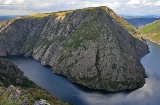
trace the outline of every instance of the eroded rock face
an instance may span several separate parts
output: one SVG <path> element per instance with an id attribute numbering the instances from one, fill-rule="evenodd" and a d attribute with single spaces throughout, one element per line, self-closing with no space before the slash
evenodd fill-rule
<path id="1" fill-rule="evenodd" d="M 38 101 L 34 101 L 36 102 L 32 103 L 29 102 L 27 97 L 26 96 L 27 92 L 25 91 L 24 93 L 24 90 L 18 88 L 13 86 L 14 85 L 10 85 L 5 91 L 3 95 L 1 96 L 4 96 L 9 99 L 13 102 L 16 102 L 17 104 L 18 105 L 31 105 L 29 104 L 38 105 L 51 105 L 45 101 L 47 100 L 41 99 Z M 1 101 L 3 101 L 2 99 Z"/>
<path id="2" fill-rule="evenodd" d="M 45 101 L 47 100 L 40 99 L 39 101 L 34 102 L 34 104 L 32 105 L 51 105 Z"/>
<path id="3" fill-rule="evenodd" d="M 4 94 L 5 96 L 9 96 L 7 97 L 13 101 L 18 102 L 20 102 L 19 95 L 20 97 L 21 92 L 22 91 L 16 88 L 12 85 L 10 85 L 7 89 Z"/>
<path id="4" fill-rule="evenodd" d="M 1 48 L 0 54 L 1 56 L 10 55 L 16 55 L 23 54 L 27 56 L 31 56 L 42 63 L 44 65 L 48 65 L 52 66 L 54 72 L 60 74 L 67 76 L 71 81 L 81 84 L 90 88 L 99 89 L 104 89 L 110 91 L 117 91 L 129 89 L 129 90 L 139 88 L 143 86 L 145 82 L 144 77 L 144 69 L 140 62 L 140 58 L 149 52 L 148 47 L 143 41 L 139 40 L 140 34 L 132 27 L 125 21 L 117 15 L 110 9 L 106 7 L 98 7 L 96 8 L 89 8 L 78 10 L 55 13 L 42 17 L 35 17 L 31 16 L 27 17 L 23 17 L 15 20 L 0 32 L 0 50 Z"/>
<path id="5" fill-rule="evenodd" d="M 145 82 L 144 77 L 144 69 L 140 62 L 141 57 L 148 52 L 148 47 L 141 41 L 133 37 L 125 30 L 108 16 L 104 11 L 97 10 L 95 15 L 90 16 L 90 19 L 83 23 L 79 26 L 79 30 L 74 33 L 63 45 L 58 56 L 56 61 L 53 66 L 56 73 L 62 74 L 68 76 L 73 81 L 84 85 L 91 88 L 98 89 L 105 89 L 109 91 L 116 91 L 128 89 L 132 89 L 142 87 Z M 86 36 L 90 36 L 90 40 L 87 40 Z M 94 23 L 89 22 L 94 19 Z M 78 46 L 74 43 L 78 42 Z M 86 25 L 87 21 L 89 23 Z M 82 26 L 85 24 L 85 27 Z M 79 39 L 74 39 L 77 38 Z"/>

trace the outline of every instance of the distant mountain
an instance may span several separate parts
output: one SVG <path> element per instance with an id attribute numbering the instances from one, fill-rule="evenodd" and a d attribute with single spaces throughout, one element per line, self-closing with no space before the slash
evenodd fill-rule
<path id="1" fill-rule="evenodd" d="M 7 20 L 8 19 L 17 17 L 17 15 L 12 15 L 14 16 L 10 15 L 8 16 L 0 16 L 0 20 Z"/>
<path id="2" fill-rule="evenodd" d="M 135 16 L 123 15 L 119 15 L 122 17 L 126 19 L 130 19 L 139 18 L 160 18 L 160 15 L 149 15 L 139 16 Z"/>
<path id="3" fill-rule="evenodd" d="M 125 20 L 137 29 L 143 26 L 144 26 L 149 23 L 154 22 L 152 21 L 159 20 L 160 18 L 160 17 L 141 17 L 139 18 L 135 17 L 137 18 L 133 18 L 129 17 L 131 18 L 125 18 Z"/>
<path id="4" fill-rule="evenodd" d="M 158 21 L 155 21 L 139 29 L 139 31 L 142 35 L 143 33 L 143 37 L 152 41 L 153 42 L 158 43 L 156 44 L 160 44 L 160 20 L 156 20 Z"/>

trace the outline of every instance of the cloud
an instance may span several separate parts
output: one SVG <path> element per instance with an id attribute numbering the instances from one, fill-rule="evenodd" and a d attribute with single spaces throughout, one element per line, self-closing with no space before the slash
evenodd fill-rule
<path id="1" fill-rule="evenodd" d="M 120 2 L 114 2 L 112 3 L 108 3 L 108 7 L 113 8 L 111 9 L 115 9 L 119 7 L 120 7 Z"/>
<path id="2" fill-rule="evenodd" d="M 131 5 L 136 5 L 134 6 L 139 5 L 140 5 L 140 0 L 132 0 L 130 1 L 126 4 Z"/>
<path id="3" fill-rule="evenodd" d="M 156 6 L 160 6 L 160 0 L 156 2 L 153 4 Z"/>
<path id="4" fill-rule="evenodd" d="M 38 3 L 39 0 L 33 0 L 35 1 L 29 0 L 27 0 L 29 1 L 24 4 L 25 6 L 26 4 L 26 9 L 28 9 L 36 11 L 54 11 L 69 10 L 84 8 L 89 7 L 105 6 L 111 7 L 109 8 L 114 9 L 118 9 L 116 8 L 120 7 L 120 2 L 107 2 L 104 0 L 91 1 L 89 0 L 78 0 L 70 1 L 64 0 L 60 0 L 53 2 L 53 0 L 48 0 L 46 3 L 46 0 L 42 0 L 40 1 L 42 2 Z M 33 3 L 30 3 L 31 2 Z"/>
<path id="5" fill-rule="evenodd" d="M 26 0 L 0 0 L 0 4 L 3 5 L 14 5 L 19 4 L 24 2 Z"/>
<path id="6" fill-rule="evenodd" d="M 94 6 L 92 7 L 103 6 L 108 6 L 109 8 L 116 9 L 119 7 L 120 7 L 120 2 L 109 2 L 103 1 L 99 2 L 99 1 L 94 2 L 90 1 L 86 1 L 81 3 L 81 7 L 90 7 Z"/>
<path id="7" fill-rule="evenodd" d="M 152 14 L 159 14 L 159 12 L 160 0 L 121 0 L 82 0 L 72 0 L 74 1 L 68 0 L 29 0 L 0 0 L 0 15 L 11 14 L 9 15 L 16 14 L 27 14 L 41 12 L 49 12 L 67 10 L 71 10 L 84 8 L 89 7 L 103 6 L 107 6 L 115 11 L 116 13 L 121 14 L 144 14 L 149 13 L 148 11 L 152 12 Z"/>
<path id="8" fill-rule="evenodd" d="M 128 5 L 132 6 L 136 8 L 137 7 L 147 6 L 151 6 L 152 4 L 150 1 L 146 0 L 129 0 L 131 1 L 127 2 L 127 6 Z"/>
<path id="9" fill-rule="evenodd" d="M 127 1 L 127 5 L 129 5 L 135 8 L 140 7 L 146 7 L 149 6 L 147 7 L 151 6 L 149 7 L 154 6 L 160 6 L 160 0 L 156 1 L 153 2 L 152 0 L 152 2 L 148 0 L 130 0 L 128 3 Z"/>

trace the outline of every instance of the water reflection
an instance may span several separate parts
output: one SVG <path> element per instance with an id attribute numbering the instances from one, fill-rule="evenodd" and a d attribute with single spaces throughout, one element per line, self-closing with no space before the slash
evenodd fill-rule
<path id="1" fill-rule="evenodd" d="M 130 92 L 126 91 L 115 93 L 109 93 L 105 91 L 91 90 L 81 86 L 74 84 L 70 82 L 64 77 L 54 74 L 52 72 L 49 68 L 43 67 L 40 63 L 36 61 L 31 58 L 19 57 L 13 56 L 15 57 L 7 57 L 7 60 L 8 59 L 18 65 L 18 66 L 24 73 L 27 77 L 57 97 L 64 101 L 72 103 L 76 105 L 127 105 L 160 105 L 160 99 L 159 101 L 160 95 L 160 46 L 151 42 L 148 41 L 148 42 L 150 46 L 150 51 L 151 53 L 142 58 L 141 62 L 145 68 L 148 75 L 148 78 L 146 78 L 146 83 L 143 88 L 138 89 Z"/>
<path id="2" fill-rule="evenodd" d="M 94 93 L 90 94 L 92 93 L 85 94 L 87 93 L 82 94 L 83 97 L 85 97 L 87 102 L 91 105 L 99 105 L 97 104 L 104 105 L 159 105 L 160 103 L 160 99 L 159 101 L 160 95 L 160 81 L 155 78 L 147 78 L 146 81 L 146 83 L 144 87 L 140 89 L 138 89 L 132 92 L 127 94 L 128 93 L 124 93 L 108 94 L 104 95 L 97 93 L 96 94 Z"/>

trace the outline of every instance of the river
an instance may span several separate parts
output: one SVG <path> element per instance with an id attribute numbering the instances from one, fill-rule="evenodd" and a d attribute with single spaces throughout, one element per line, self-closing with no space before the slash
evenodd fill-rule
<path id="1" fill-rule="evenodd" d="M 124 91 L 123 92 L 111 93 L 104 91 L 92 90 L 75 84 L 68 81 L 68 79 L 62 76 L 54 74 L 51 70 L 52 69 L 43 66 L 32 58 L 29 58 L 21 56 L 12 56 L 4 57 L 7 59 L 11 61 L 17 65 L 23 71 L 25 76 L 26 76 L 31 80 L 55 96 L 64 101 L 67 102 L 77 105 L 160 105 L 160 46 L 156 44 L 149 41 L 148 41 L 150 48 L 150 53 L 145 56 L 141 59 L 141 61 L 145 69 L 148 76 L 148 78 L 146 78 L 146 84 L 141 88 L 130 92 Z"/>

